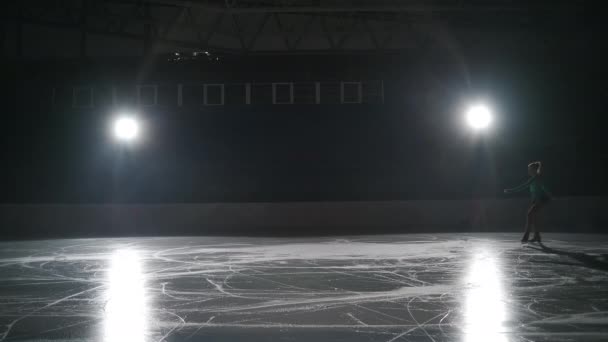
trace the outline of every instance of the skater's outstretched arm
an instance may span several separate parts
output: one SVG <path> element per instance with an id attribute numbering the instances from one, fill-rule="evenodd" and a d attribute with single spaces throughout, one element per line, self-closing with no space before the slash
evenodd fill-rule
<path id="1" fill-rule="evenodd" d="M 521 192 L 522 191 L 528 189 L 528 188 L 535 178 L 536 177 L 531 177 L 524 183 L 514 188 L 509 189 L 505 189 L 504 192 L 508 194 L 513 193 Z"/>

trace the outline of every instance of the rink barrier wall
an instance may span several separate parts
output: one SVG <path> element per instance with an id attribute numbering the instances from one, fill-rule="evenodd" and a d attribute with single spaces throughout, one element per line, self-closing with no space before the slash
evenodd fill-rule
<path id="1" fill-rule="evenodd" d="M 529 201 L 525 199 L 486 199 L 482 200 L 440 200 L 363 202 L 299 202 L 277 203 L 197 203 L 149 204 L 0 204 L 0 238 L 87 236 L 182 235 L 270 235 L 355 234 L 445 232 L 517 232 L 522 230 Z M 541 215 L 541 226 L 544 231 L 583 233 L 603 233 L 608 226 L 608 197 L 603 197 L 555 198 Z"/>

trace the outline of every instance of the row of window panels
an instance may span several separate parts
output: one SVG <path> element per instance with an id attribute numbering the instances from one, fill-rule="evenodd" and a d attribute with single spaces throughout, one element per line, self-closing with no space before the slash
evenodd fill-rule
<path id="1" fill-rule="evenodd" d="M 382 103 L 384 99 L 383 83 L 379 81 L 371 82 L 345 82 L 325 83 L 321 82 L 297 83 L 288 82 L 280 83 L 204 84 L 156 85 L 121 86 L 109 87 L 83 86 L 53 89 L 53 100 L 55 105 L 64 106 L 71 106 L 75 108 L 90 108 L 95 106 L 112 105 L 165 106 L 187 106 L 198 105 L 202 106 L 262 104 L 337 104 Z"/>

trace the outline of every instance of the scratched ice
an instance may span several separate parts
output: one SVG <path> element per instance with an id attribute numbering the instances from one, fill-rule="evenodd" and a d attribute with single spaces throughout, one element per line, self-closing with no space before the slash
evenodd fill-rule
<path id="1" fill-rule="evenodd" d="M 521 246 L 515 234 L 484 234 L 450 235 L 436 234 L 325 238 L 252 238 L 220 237 L 98 239 L 0 242 L 0 341 L 232 341 L 236 340 L 257 341 L 279 340 L 300 341 L 461 341 L 465 342 L 564 341 L 605 341 L 608 337 L 608 237 L 587 235 L 547 235 L 544 245 Z"/>

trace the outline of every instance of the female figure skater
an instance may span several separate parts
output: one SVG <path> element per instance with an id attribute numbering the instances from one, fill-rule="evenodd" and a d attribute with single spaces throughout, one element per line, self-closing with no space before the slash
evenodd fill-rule
<path id="1" fill-rule="evenodd" d="M 529 188 L 532 200 L 528 211 L 524 235 L 521 241 L 523 243 L 527 243 L 531 229 L 534 233 L 534 238 L 529 242 L 541 242 L 541 237 L 537 225 L 537 220 L 539 212 L 550 200 L 550 193 L 545 188 L 543 182 L 541 170 L 541 161 L 533 162 L 528 165 L 528 173 L 530 177 L 524 184 L 511 189 L 505 189 L 504 192 L 508 194 L 522 191 Z"/>

